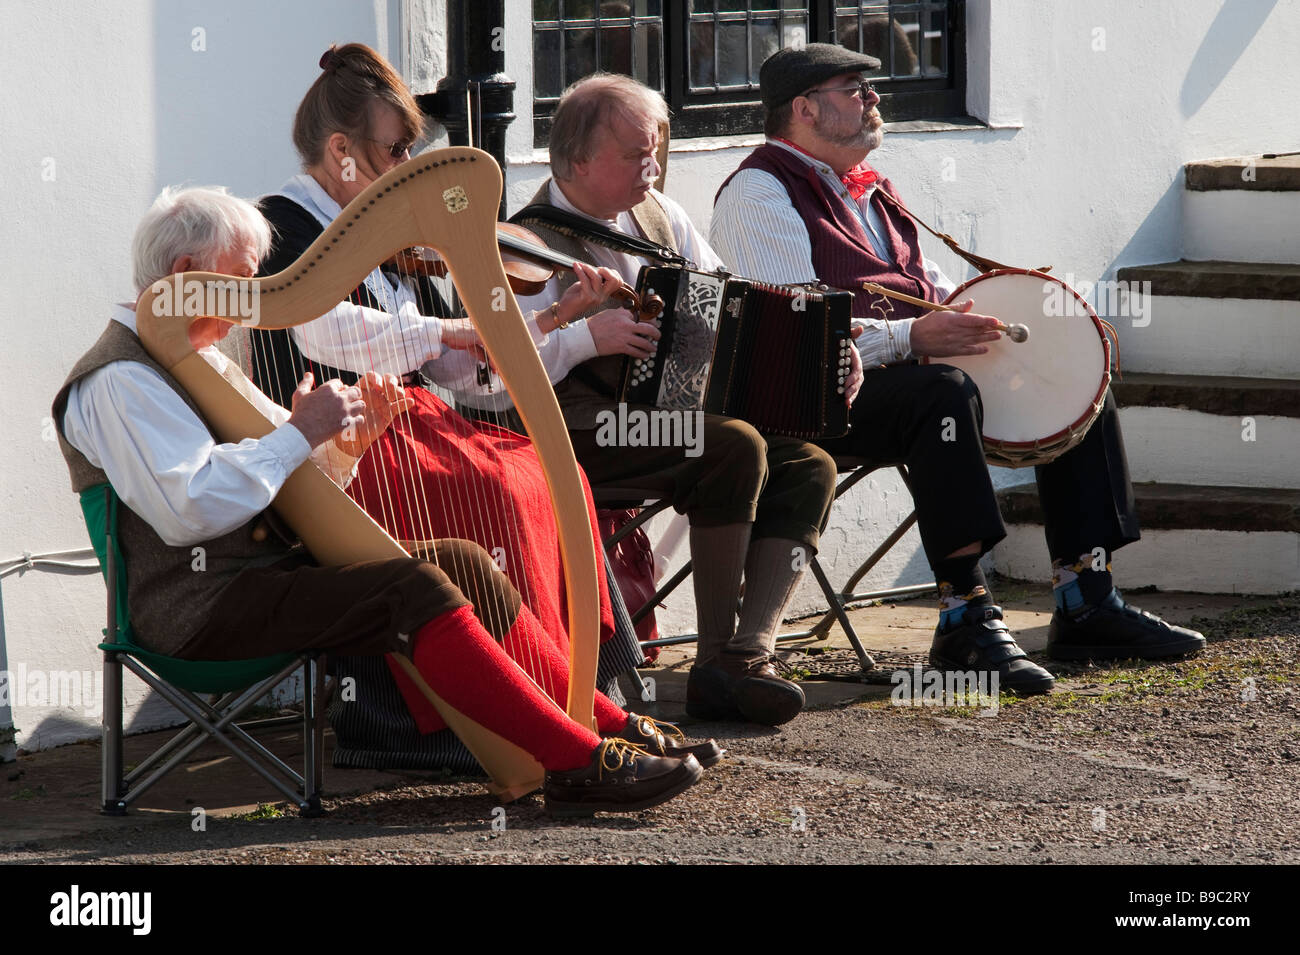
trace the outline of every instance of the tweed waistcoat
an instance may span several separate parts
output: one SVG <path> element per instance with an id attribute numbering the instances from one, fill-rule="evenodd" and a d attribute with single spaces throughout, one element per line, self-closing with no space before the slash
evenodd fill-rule
<path id="1" fill-rule="evenodd" d="M 126 565 L 129 615 L 140 646 L 162 653 L 175 654 L 201 627 L 222 590 L 244 567 L 269 565 L 289 555 L 290 547 L 272 533 L 261 541 L 253 540 L 253 530 L 261 521 L 257 517 L 226 534 L 197 546 L 173 546 L 165 543 L 145 520 L 124 505 L 118 509 L 118 539 Z M 108 480 L 108 476 L 67 441 L 63 433 L 63 418 L 71 385 L 105 365 L 119 361 L 137 361 L 155 370 L 211 430 L 201 410 L 170 375 L 150 357 L 131 330 L 113 320 L 97 342 L 79 359 L 53 401 L 52 414 L 56 423 L 59 443 L 68 467 L 74 493 Z"/>
<path id="2" fill-rule="evenodd" d="M 555 385 L 555 392 L 569 430 L 591 430 L 598 426 L 596 416 L 601 410 L 618 409 L 613 397 L 620 386 L 624 355 L 597 356 L 584 363 Z M 678 251 L 668 215 L 651 194 L 629 212 L 645 238 L 654 243 Z M 588 253 L 582 241 L 531 221 L 527 227 L 538 234 L 551 249 L 580 261 L 590 261 Z M 551 204 L 549 197 L 550 183 L 548 179 L 528 204 Z M 577 279 L 571 272 L 556 274 L 561 295 Z M 603 304 L 589 310 L 588 315 L 609 307 Z"/>

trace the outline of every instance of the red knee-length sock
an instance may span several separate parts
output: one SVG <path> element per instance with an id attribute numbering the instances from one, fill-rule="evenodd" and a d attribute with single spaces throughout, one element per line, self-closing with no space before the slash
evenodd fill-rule
<path id="1" fill-rule="evenodd" d="M 516 666 L 482 626 L 468 605 L 430 620 L 415 633 L 413 659 L 421 675 L 435 693 L 463 714 L 529 752 L 548 770 L 570 770 L 586 765 L 601 740 L 596 734 L 572 721 Z"/>
<path id="2" fill-rule="evenodd" d="M 503 640 L 504 649 L 541 687 L 548 695 L 562 706 L 566 704 L 569 682 L 569 662 L 545 630 L 541 622 L 525 604 L 521 604 L 517 618 Z M 594 713 L 600 733 L 615 733 L 623 729 L 630 715 L 597 690 L 594 701 Z"/>

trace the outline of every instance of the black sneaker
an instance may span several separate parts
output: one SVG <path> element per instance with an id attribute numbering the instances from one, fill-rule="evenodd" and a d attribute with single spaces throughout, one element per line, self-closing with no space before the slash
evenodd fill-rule
<path id="1" fill-rule="evenodd" d="M 1117 589 L 1113 589 L 1098 605 L 1087 607 L 1073 615 L 1058 608 L 1052 617 L 1046 653 L 1053 659 L 1073 660 L 1157 659 L 1191 654 L 1203 650 L 1207 642 L 1201 633 L 1169 624 L 1156 616 L 1127 605 Z"/>
<path id="2" fill-rule="evenodd" d="M 946 632 L 936 630 L 930 653 L 930 664 L 938 670 L 997 672 L 999 689 L 1024 695 L 1040 694 L 1050 691 L 1054 684 L 1054 676 L 1031 661 L 1015 641 L 1003 619 L 1002 609 L 994 604 L 966 608 L 962 624 Z"/>

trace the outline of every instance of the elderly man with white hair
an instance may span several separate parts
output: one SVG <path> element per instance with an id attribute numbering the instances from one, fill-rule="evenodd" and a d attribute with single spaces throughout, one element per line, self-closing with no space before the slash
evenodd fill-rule
<path id="1" fill-rule="evenodd" d="M 458 574 L 455 582 L 438 565 L 412 557 L 320 568 L 298 547 L 253 531 L 290 474 L 310 459 L 341 484 L 349 479 L 356 459 L 408 401 L 395 379 L 369 375 L 350 388 L 335 380 L 314 388 L 310 373 L 297 385 L 291 413 L 258 394 L 254 403 L 278 426 L 264 438 L 218 443 L 200 408 L 145 350 L 136 335 L 133 306 L 115 306 L 107 329 L 75 366 L 55 399 L 53 413 L 75 492 L 108 481 L 126 506 L 120 514 L 119 540 L 129 569 L 129 603 L 138 641 L 147 649 L 189 660 L 229 660 L 314 648 L 349 654 L 407 654 L 433 691 L 468 717 L 530 752 L 546 769 L 545 797 L 548 810 L 561 814 L 630 811 L 661 803 L 698 782 L 702 768 L 688 745 L 666 740 L 644 722 L 620 713 L 634 744 L 601 736 L 569 719 L 514 662 L 475 616 L 467 591 L 518 609 L 520 598 L 480 547 L 465 541 L 443 542 L 440 564 Z M 253 207 L 219 189 L 165 190 L 141 223 L 133 246 L 137 291 L 173 273 L 197 269 L 251 278 L 271 242 L 267 223 Z M 191 344 L 220 372 L 227 361 L 213 346 L 231 325 L 205 317 L 190 325 Z M 544 659 L 554 686 L 568 686 L 567 662 L 554 653 Z M 205 549 L 206 571 L 191 571 L 195 545 Z M 340 438 L 354 428 L 356 440 Z"/>
<path id="2" fill-rule="evenodd" d="M 575 451 L 593 486 L 652 489 L 671 499 L 675 509 L 689 518 L 699 645 L 688 683 L 687 714 L 704 719 L 738 719 L 770 725 L 782 725 L 802 711 L 803 690 L 778 674 L 773 653 L 778 625 L 829 514 L 836 469 L 830 455 L 810 443 L 790 438 L 764 436 L 741 420 L 704 414 L 702 440 L 689 446 L 643 446 L 630 430 L 613 441 L 601 422 L 654 414 L 653 406 L 621 406 L 616 397 L 623 356 L 649 357 L 659 335 L 651 323 L 636 323 L 626 310 L 600 310 L 566 332 L 586 340 L 585 360 L 574 367 L 549 368 Z M 549 246 L 573 258 L 615 270 L 632 287 L 647 260 L 627 250 L 621 237 L 671 250 L 704 271 L 724 265 L 676 202 L 651 187 L 661 170 L 656 160 L 660 125 L 668 119 L 663 97 L 624 75 L 595 75 L 577 83 L 563 94 L 553 118 L 549 148 L 553 176 L 516 219 L 541 234 Z M 557 300 L 572 278 L 557 276 L 536 298 L 520 300 L 523 308 L 542 308 Z M 576 217 L 572 228 L 557 227 L 547 213 L 552 208 Z M 618 234 L 592 242 L 591 227 Z M 743 580 L 745 597 L 736 615 Z"/>

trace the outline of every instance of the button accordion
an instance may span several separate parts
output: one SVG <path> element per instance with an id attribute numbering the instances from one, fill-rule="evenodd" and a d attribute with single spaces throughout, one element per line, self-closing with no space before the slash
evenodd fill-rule
<path id="1" fill-rule="evenodd" d="M 850 368 L 852 294 L 795 286 L 775 286 L 738 278 L 724 272 L 708 273 L 676 267 L 645 266 L 639 275 L 637 293 L 658 296 L 665 305 L 654 321 L 662 336 L 652 358 L 626 358 L 619 400 L 670 409 L 697 410 L 744 419 L 762 433 L 810 439 L 841 436 L 849 430 L 849 420 L 843 392 Z"/>

